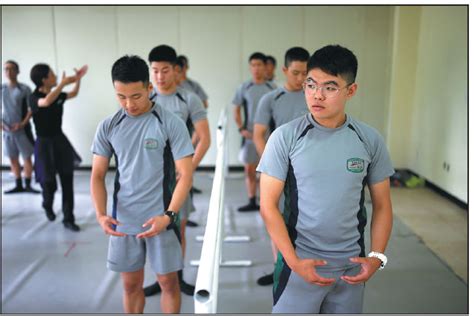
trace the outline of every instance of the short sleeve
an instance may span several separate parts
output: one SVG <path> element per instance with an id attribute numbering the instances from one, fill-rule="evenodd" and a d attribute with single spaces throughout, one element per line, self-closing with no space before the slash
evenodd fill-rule
<path id="1" fill-rule="evenodd" d="M 58 97 L 54 102 L 55 103 L 61 100 L 63 101 L 62 104 L 66 99 L 67 101 L 67 93 L 61 92 Z"/>
<path id="2" fill-rule="evenodd" d="M 34 93 L 33 93 L 29 96 L 29 100 L 28 104 L 32 112 L 35 113 L 39 110 L 38 104 L 38 100 L 41 98 L 38 94 Z"/>
<path id="3" fill-rule="evenodd" d="M 207 119 L 207 112 L 202 102 L 197 95 L 193 93 L 189 93 L 189 96 L 188 100 L 190 108 L 190 117 L 192 122 L 194 123 L 200 120 Z"/>
<path id="4" fill-rule="evenodd" d="M 236 91 L 232 101 L 232 105 L 233 104 L 237 106 L 241 106 L 244 102 L 243 89 L 243 85 L 241 85 Z"/>
<path id="5" fill-rule="evenodd" d="M 255 116 L 254 123 L 255 124 L 260 124 L 264 125 L 268 127 L 270 124 L 271 119 L 272 115 L 272 108 L 271 106 L 273 98 L 272 99 L 273 94 L 271 93 L 272 92 L 265 94 L 260 100 L 258 104 Z"/>
<path id="6" fill-rule="evenodd" d="M 195 82 L 196 86 L 196 93 L 200 99 L 204 102 L 204 101 L 208 100 L 208 96 L 201 86 L 198 82 Z"/>
<path id="7" fill-rule="evenodd" d="M 280 127 L 275 130 L 271 135 L 266 145 L 258 166 L 257 167 L 257 171 L 279 179 L 282 181 L 286 181 L 289 165 L 289 150 L 291 146 L 290 141 L 291 137 L 285 136 L 286 129 Z"/>
<path id="8" fill-rule="evenodd" d="M 194 151 L 188 131 L 183 121 L 175 114 L 163 109 L 162 111 L 163 115 L 163 120 L 165 128 L 170 144 L 174 160 L 178 160 L 194 154 Z"/>
<path id="9" fill-rule="evenodd" d="M 97 155 L 102 156 L 109 158 L 113 155 L 113 149 L 111 144 L 108 138 L 107 132 L 108 128 L 107 127 L 110 122 L 109 120 L 104 120 L 98 125 L 91 149 L 92 153 Z"/>
<path id="10" fill-rule="evenodd" d="M 368 184 L 372 185 L 382 181 L 394 174 L 394 171 L 390 157 L 386 146 L 381 135 L 376 131 L 376 135 L 371 143 L 372 151 L 371 155 L 372 160 L 368 172 Z"/>

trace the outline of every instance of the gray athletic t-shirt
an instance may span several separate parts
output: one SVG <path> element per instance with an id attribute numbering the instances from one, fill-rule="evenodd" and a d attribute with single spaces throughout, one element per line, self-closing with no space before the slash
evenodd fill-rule
<path id="1" fill-rule="evenodd" d="M 31 94 L 31 89 L 26 85 L 18 82 L 18 85 L 12 88 L 9 87 L 8 84 L 2 84 L 1 90 L 2 106 L 2 122 L 10 127 L 14 124 L 22 121 L 23 117 L 23 112 L 28 110 L 29 97 Z"/>
<path id="2" fill-rule="evenodd" d="M 304 258 L 312 258 L 325 259 L 328 263 L 327 268 L 335 268 L 351 266 L 349 258 L 356 256 L 365 256 L 364 229 L 367 219 L 364 203 L 364 188 L 366 184 L 372 185 L 382 181 L 394 173 L 387 149 L 380 134 L 373 128 L 348 116 L 345 123 L 340 127 L 333 129 L 326 128 L 318 124 L 309 113 L 277 128 L 271 135 L 256 171 L 258 171 L 279 179 L 285 182 L 285 209 L 283 213 L 290 237 L 298 255 Z"/>
<path id="3" fill-rule="evenodd" d="M 207 119 L 207 112 L 198 96 L 194 93 L 179 87 L 174 93 L 167 95 L 160 94 L 155 88 L 150 96 L 150 100 L 179 116 L 185 123 L 188 129 L 188 132 L 191 134 L 193 130 L 193 125 L 200 120 Z"/>
<path id="4" fill-rule="evenodd" d="M 188 132 L 181 119 L 172 113 L 154 104 L 151 110 L 137 117 L 131 116 L 123 109 L 102 121 L 98 127 L 91 149 L 94 154 L 109 158 L 114 154 L 117 168 L 113 197 L 112 216 L 122 224 L 117 226 L 117 231 L 132 235 L 137 234 L 150 228 L 141 226 L 152 217 L 162 214 L 168 207 L 173 190 L 168 186 L 174 179 L 174 161 L 192 155 L 194 152 Z"/>
<path id="5" fill-rule="evenodd" d="M 291 92 L 282 87 L 278 87 L 278 88 L 264 95 L 261 99 L 258 105 L 255 117 L 254 124 L 261 124 L 268 127 L 271 132 L 276 128 L 295 119 L 308 113 L 308 111 L 303 90 Z"/>
<path id="6" fill-rule="evenodd" d="M 276 89 L 276 85 L 268 81 L 261 84 L 255 84 L 251 79 L 241 84 L 236 91 L 232 102 L 235 106 L 239 106 L 243 108 L 244 114 L 243 121 L 243 125 L 249 132 L 253 131 L 254 119 L 258 104 L 261 98 L 267 93 L 275 89 Z"/>
<path id="7" fill-rule="evenodd" d="M 188 78 L 187 79 L 181 82 L 180 85 L 181 88 L 188 90 L 196 94 L 200 99 L 203 102 L 208 100 L 208 96 L 199 83 L 195 81 Z"/>

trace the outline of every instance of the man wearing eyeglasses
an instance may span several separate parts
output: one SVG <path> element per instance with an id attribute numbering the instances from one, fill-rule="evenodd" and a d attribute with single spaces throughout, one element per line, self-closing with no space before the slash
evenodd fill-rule
<path id="1" fill-rule="evenodd" d="M 338 45 L 330 45 L 317 50 L 308 61 L 308 72 L 304 87 L 306 102 L 310 113 L 278 128 L 271 134 L 257 169 L 261 173 L 261 213 L 269 233 L 279 252 L 275 273 L 273 313 L 362 313 L 363 294 L 366 281 L 379 269 L 383 268 L 387 262 L 384 252 L 388 242 L 392 225 L 392 210 L 390 196 L 389 178 L 394 172 L 383 138 L 374 128 L 356 120 L 345 113 L 345 105 L 356 93 L 357 59 L 351 51 Z M 373 207 L 371 230 L 371 250 L 367 256 L 364 241 L 364 230 L 367 220 L 366 210 L 364 206 L 364 189 L 367 184 L 369 188 Z M 282 217 L 278 208 L 279 196 L 285 191 L 285 206 Z"/>

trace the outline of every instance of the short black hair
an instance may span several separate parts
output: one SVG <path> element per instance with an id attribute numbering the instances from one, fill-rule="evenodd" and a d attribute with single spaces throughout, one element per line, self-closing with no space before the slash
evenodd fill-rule
<path id="1" fill-rule="evenodd" d="M 184 69 L 184 66 L 183 61 L 178 58 L 176 62 L 176 66 L 177 66 L 182 69 L 183 67 Z"/>
<path id="2" fill-rule="evenodd" d="M 249 64 L 252 60 L 261 60 L 264 64 L 266 61 L 266 55 L 260 52 L 253 52 L 255 53 L 251 54 L 248 60 Z"/>
<path id="3" fill-rule="evenodd" d="M 19 69 L 20 71 L 18 63 L 13 60 L 8 60 L 4 63 L 7 64 L 11 64 L 15 66 L 17 72 L 19 73 Z"/>
<path id="4" fill-rule="evenodd" d="M 47 78 L 50 71 L 50 66 L 44 63 L 39 63 L 35 65 L 31 68 L 30 74 L 30 78 L 33 82 L 37 88 L 39 88 L 43 86 L 43 79 Z"/>
<path id="5" fill-rule="evenodd" d="M 189 66 L 189 62 L 187 57 L 184 55 L 180 55 L 177 57 L 177 61 L 178 65 L 182 65 L 181 67 Z"/>
<path id="6" fill-rule="evenodd" d="M 143 82 L 144 86 L 148 86 L 150 81 L 149 77 L 149 73 L 148 66 L 145 61 L 138 56 L 134 55 L 125 55 L 117 60 L 113 65 L 111 70 L 112 82 L 118 81 L 126 84 L 129 83 L 139 82 Z"/>
<path id="7" fill-rule="evenodd" d="M 273 64 L 273 66 L 276 66 L 276 60 L 273 56 L 269 55 L 266 55 L 266 58 L 265 63 L 268 63 L 269 62 Z"/>
<path id="8" fill-rule="evenodd" d="M 170 46 L 166 45 L 160 45 L 155 47 L 149 52 L 148 59 L 149 63 L 156 62 L 170 62 L 174 66 L 177 62 L 177 55 L 175 49 Z"/>
<path id="9" fill-rule="evenodd" d="M 310 56 L 308 51 L 305 49 L 301 47 L 293 47 L 289 49 L 288 49 L 285 54 L 285 60 L 284 58 L 285 67 L 288 68 L 290 64 L 294 61 L 307 62 Z"/>
<path id="10" fill-rule="evenodd" d="M 351 83 L 355 82 L 358 66 L 358 62 L 356 56 L 348 49 L 339 45 L 328 45 L 315 51 L 308 61 L 307 68 L 308 72 L 313 69 L 318 68 L 327 73 L 334 76 L 338 76 L 339 75 L 345 79 L 347 83 Z"/>

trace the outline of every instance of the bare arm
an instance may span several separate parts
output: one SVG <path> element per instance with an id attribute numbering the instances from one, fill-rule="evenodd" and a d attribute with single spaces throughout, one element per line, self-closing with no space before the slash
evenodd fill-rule
<path id="1" fill-rule="evenodd" d="M 80 82 L 82 77 L 87 73 L 88 67 L 89 66 L 85 65 L 79 69 L 74 68 L 75 74 L 76 72 L 75 78 L 76 76 L 76 83 L 72 91 L 67 94 L 67 99 L 73 98 L 77 96 L 79 92 L 80 88 Z"/>
<path id="2" fill-rule="evenodd" d="M 254 125 L 253 136 L 253 140 L 255 144 L 258 155 L 261 157 L 263 153 L 266 143 L 266 141 L 265 136 L 268 129 L 266 125 L 255 123 Z"/>
<path id="3" fill-rule="evenodd" d="M 205 109 L 209 108 L 208 107 L 208 100 L 204 100 L 202 101 Z"/>
<path id="4" fill-rule="evenodd" d="M 73 90 L 67 93 L 67 99 L 70 99 L 76 97 L 78 95 L 80 88 L 80 83 L 81 79 L 79 78 L 75 83 Z"/>
<path id="5" fill-rule="evenodd" d="M 168 209 L 175 212 L 178 212 L 190 191 L 192 183 L 192 176 L 193 172 L 192 167 L 192 160 L 191 156 L 189 156 L 175 161 L 176 172 L 179 174 L 179 178 L 173 193 Z M 151 226 L 148 230 L 136 236 L 139 238 L 146 238 L 155 236 L 165 229 L 170 223 L 170 217 L 165 215 L 161 215 L 150 218 L 142 227 Z"/>
<path id="6" fill-rule="evenodd" d="M 45 96 L 45 97 L 38 100 L 38 107 L 47 107 L 54 103 L 54 102 L 58 97 L 64 88 L 66 86 L 76 81 L 76 76 L 70 76 L 66 77 L 64 71 L 63 74 L 61 82 Z"/>
<path id="7" fill-rule="evenodd" d="M 240 106 L 234 106 L 234 118 L 237 125 L 239 129 L 240 134 L 244 137 L 248 139 L 252 139 L 252 134 L 247 130 L 243 128 L 245 128 L 243 125 L 242 119 L 241 117 Z"/>
<path id="8" fill-rule="evenodd" d="M 384 180 L 369 187 L 373 208 L 371 228 L 371 250 L 377 252 L 384 253 L 391 233 L 393 218 L 390 194 L 390 185 L 389 178 Z M 380 266 L 381 262 L 379 259 L 366 257 L 367 258 L 353 258 L 350 260 L 361 264 L 361 271 L 358 275 L 351 277 L 342 277 L 345 281 L 351 284 L 356 284 L 366 282 L 377 270 Z"/>
<path id="9" fill-rule="evenodd" d="M 203 119 L 196 122 L 194 125 L 195 132 L 193 134 L 198 140 L 197 145 L 195 149 L 195 152 L 192 159 L 193 171 L 197 168 L 202 159 L 206 153 L 210 146 L 211 141 L 210 137 L 209 124 L 207 119 Z"/>
<path id="10" fill-rule="evenodd" d="M 234 115 L 234 119 L 238 128 L 243 128 L 243 125 L 241 115 L 240 106 L 234 106 L 233 113 Z"/>
<path id="11" fill-rule="evenodd" d="M 306 280 L 307 282 L 322 286 L 326 286 L 331 284 L 336 280 L 320 277 L 315 271 L 315 266 L 325 265 L 326 261 L 314 259 L 299 259 L 292 244 L 285 224 L 282 216 L 278 208 L 279 199 L 285 183 L 281 180 L 262 173 L 260 180 L 260 186 L 261 196 L 260 201 L 261 205 L 260 212 L 265 223 L 268 233 L 290 268 Z"/>
<path id="12" fill-rule="evenodd" d="M 13 124 L 13 126 L 9 129 L 6 131 L 10 131 L 14 132 L 22 128 L 24 128 L 30 119 L 32 115 L 32 113 L 29 109 L 24 119 L 21 122 Z"/>
<path id="13" fill-rule="evenodd" d="M 119 225 L 118 221 L 107 215 L 107 193 L 105 183 L 105 179 L 109 164 L 109 158 L 97 155 L 93 155 L 93 160 L 90 187 L 91 185 L 91 192 L 93 204 L 96 211 L 96 218 L 99 223 L 106 234 L 118 236 L 125 236 L 125 234 L 117 232 L 112 228 L 112 225 Z"/>
<path id="14" fill-rule="evenodd" d="M 175 161 L 175 165 L 177 174 L 179 174 L 179 179 L 177 183 L 171 199 L 170 204 L 168 208 L 169 210 L 178 211 L 182 206 L 190 190 L 192 185 L 193 165 L 191 156 L 189 156 Z"/>

